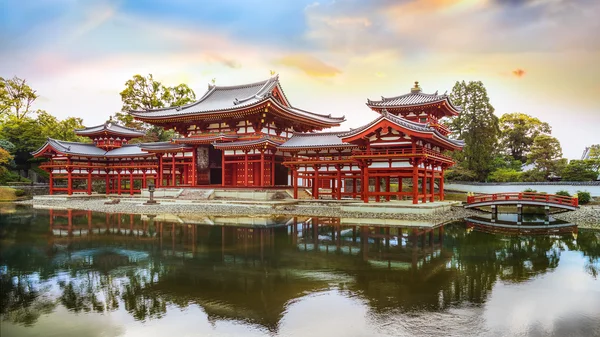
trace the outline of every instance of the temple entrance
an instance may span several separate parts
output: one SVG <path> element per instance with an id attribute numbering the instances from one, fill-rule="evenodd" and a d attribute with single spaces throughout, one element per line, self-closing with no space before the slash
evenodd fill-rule
<path id="1" fill-rule="evenodd" d="M 284 186 L 288 186 L 288 177 L 289 175 L 288 168 L 280 163 L 276 163 L 275 166 L 275 185 Z"/>
<path id="2" fill-rule="evenodd" d="M 212 145 L 198 147 L 196 151 L 197 158 L 196 163 L 197 181 L 197 185 L 222 185 L 222 151 L 214 148 Z"/>

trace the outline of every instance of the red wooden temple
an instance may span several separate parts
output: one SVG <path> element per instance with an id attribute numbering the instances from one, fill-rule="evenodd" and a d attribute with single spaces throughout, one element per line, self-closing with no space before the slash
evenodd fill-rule
<path id="1" fill-rule="evenodd" d="M 136 120 L 176 131 L 177 137 L 168 142 L 130 144 L 130 140 L 142 136 L 143 132 L 108 122 L 103 125 L 77 130 L 76 134 L 91 138 L 92 143 L 76 143 L 51 139 L 32 155 L 50 159 L 41 166 L 50 174 L 50 193 L 92 193 L 94 181 L 108 194 L 134 194 L 147 187 L 148 182 L 154 182 L 158 188 L 209 187 L 262 189 L 267 188 L 293 189 L 295 199 L 302 193 L 317 198 L 330 197 L 334 199 L 359 198 L 365 202 L 387 200 L 411 199 L 415 203 L 444 199 L 444 170 L 455 163 L 443 152 L 460 150 L 465 143 L 447 138 L 449 131 L 438 120 L 457 115 L 460 110 L 451 103 L 447 95 L 423 94 L 417 82 L 408 94 L 376 101 L 367 100 L 367 106 L 381 115 L 362 127 L 347 131 L 319 132 L 340 125 L 346 118 L 304 111 L 291 105 L 280 84 L 278 75 L 265 81 L 237 86 L 209 86 L 208 90 L 198 101 L 184 106 L 129 112 Z"/>

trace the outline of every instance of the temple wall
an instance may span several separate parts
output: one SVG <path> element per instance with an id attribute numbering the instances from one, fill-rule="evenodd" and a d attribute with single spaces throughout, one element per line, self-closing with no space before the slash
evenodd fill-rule
<path id="1" fill-rule="evenodd" d="M 585 183 L 581 182 L 560 182 L 554 183 L 550 182 L 544 183 L 475 183 L 453 182 L 445 182 L 445 189 L 455 191 L 463 192 L 486 193 L 492 194 L 495 193 L 521 192 L 527 189 L 532 189 L 542 193 L 555 194 L 559 191 L 565 190 L 566 191 L 573 195 L 577 193 L 577 191 L 585 191 L 590 192 L 591 196 L 596 197 L 600 197 L 600 182 L 589 182 Z"/>

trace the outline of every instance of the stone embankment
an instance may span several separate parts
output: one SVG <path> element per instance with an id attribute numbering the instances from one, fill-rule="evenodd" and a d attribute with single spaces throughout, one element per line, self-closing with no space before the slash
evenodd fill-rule
<path id="1" fill-rule="evenodd" d="M 600 206 L 581 206 L 578 210 L 570 212 L 561 213 L 553 215 L 554 218 L 561 220 L 566 221 L 577 224 L 580 227 L 596 228 L 600 228 Z"/>
<path id="2" fill-rule="evenodd" d="M 144 205 L 140 203 L 123 202 L 109 205 L 105 204 L 106 199 L 86 200 L 74 199 L 69 201 L 47 200 L 29 200 L 20 203 L 25 204 L 34 204 L 38 206 L 56 208 L 65 208 L 114 213 L 141 214 L 172 214 L 177 215 L 194 214 L 199 215 L 264 216 L 279 215 L 325 217 L 366 218 L 397 219 L 403 220 L 443 222 L 462 219 L 466 217 L 481 214 L 473 210 L 466 210 L 461 207 L 452 207 L 451 210 L 432 214 L 393 214 L 350 212 L 345 212 L 340 210 L 339 204 L 318 204 L 320 203 L 297 205 L 293 204 L 271 205 L 261 205 L 226 203 L 166 203 L 155 205 Z"/>

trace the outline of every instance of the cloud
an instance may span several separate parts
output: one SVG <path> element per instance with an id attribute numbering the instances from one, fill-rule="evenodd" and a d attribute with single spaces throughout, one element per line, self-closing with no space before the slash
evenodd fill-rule
<path id="1" fill-rule="evenodd" d="M 296 68 L 301 70 L 310 76 L 315 77 L 332 77 L 337 75 L 341 73 L 341 70 L 327 64 L 315 57 L 307 54 L 290 54 L 280 58 L 276 60 L 276 63 L 290 67 Z"/>
<path id="2" fill-rule="evenodd" d="M 526 73 L 526 71 L 520 68 L 518 68 L 514 70 L 513 69 L 512 74 L 515 76 L 519 78 L 523 77 Z"/>

